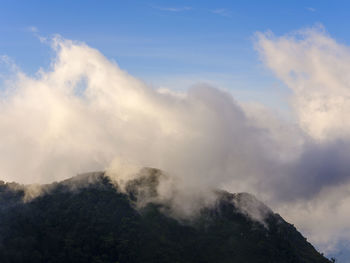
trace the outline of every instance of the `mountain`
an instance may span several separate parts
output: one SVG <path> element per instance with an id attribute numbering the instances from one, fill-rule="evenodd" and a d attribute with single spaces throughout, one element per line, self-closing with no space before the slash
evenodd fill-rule
<path id="1" fill-rule="evenodd" d="M 265 262 L 326 263 L 330 261 L 317 252 L 311 244 L 292 226 L 251 195 L 245 193 L 233 194 L 222 191 L 217 192 L 218 199 L 214 206 L 202 208 L 197 216 L 187 220 L 176 219 L 168 215 L 166 204 L 150 202 L 140 207 L 135 204 L 146 195 L 157 195 L 156 187 L 159 177 L 159 170 L 149 169 L 148 175 L 129 181 L 123 192 L 103 173 L 93 173 L 81 175 L 61 182 L 43 186 L 40 196 L 24 201 L 29 190 L 18 184 L 0 182 L 0 258 L 2 263 L 23 262 L 43 262 L 47 263 L 64 262 L 109 262 L 114 263 L 145 262 L 169 262 L 173 263 L 186 262 L 196 263 L 213 262 L 236 262 L 253 263 Z M 265 217 L 263 222 L 250 218 L 240 207 L 249 203 L 253 208 L 264 211 Z"/>

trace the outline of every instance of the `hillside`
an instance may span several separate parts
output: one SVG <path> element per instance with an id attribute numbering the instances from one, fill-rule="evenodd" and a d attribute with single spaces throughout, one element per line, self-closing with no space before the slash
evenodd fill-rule
<path id="1" fill-rule="evenodd" d="M 243 262 L 247 263 L 272 262 L 324 263 L 330 262 L 316 251 L 297 230 L 278 215 L 269 210 L 264 225 L 249 218 L 237 207 L 243 202 L 260 202 L 248 194 L 232 194 L 225 192 L 218 192 L 218 200 L 215 206 L 202 209 L 198 216 L 187 221 L 175 219 L 166 215 L 164 205 L 151 203 L 139 209 L 135 209 L 135 202 L 140 196 L 140 187 L 146 187 L 150 191 L 155 190 L 152 185 L 158 183 L 155 174 L 129 182 L 126 193 L 123 193 L 111 183 L 110 179 L 102 173 L 92 173 L 61 182 L 46 186 L 43 194 L 27 202 L 23 202 L 24 193 L 22 185 L 0 183 L 0 258 L 2 263 L 13 262 L 43 262 L 47 263 L 62 262 L 109 262 L 113 263 L 144 262 Z"/>

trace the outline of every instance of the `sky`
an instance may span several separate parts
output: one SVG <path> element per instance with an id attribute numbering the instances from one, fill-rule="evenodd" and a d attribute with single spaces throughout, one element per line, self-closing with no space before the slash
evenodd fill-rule
<path id="1" fill-rule="evenodd" d="M 254 49 L 254 32 L 271 30 L 277 35 L 320 23 L 339 41 L 347 44 L 350 40 L 346 32 L 348 27 L 347 10 L 350 4 L 345 1 L 173 1 L 72 1 L 6 1 L 1 1 L 0 20 L 0 54 L 5 54 L 12 58 L 24 71 L 33 74 L 41 67 L 49 66 L 51 53 L 48 45 L 42 44 L 36 36 L 49 37 L 57 33 L 68 39 L 80 40 L 99 50 L 110 59 L 114 59 L 124 69 L 152 85 L 179 89 L 179 86 L 186 88 L 199 81 L 212 83 L 219 87 L 231 90 L 237 98 L 244 100 L 258 100 L 266 104 L 286 110 L 285 96 L 288 91 L 272 74 L 261 65 L 258 54 Z M 174 78 L 179 85 L 174 86 Z"/>
<path id="2" fill-rule="evenodd" d="M 99 169 L 125 167 L 124 162 L 134 162 L 141 166 L 159 167 L 177 179 L 177 205 L 188 204 L 183 210 L 189 211 L 196 204 L 188 193 L 200 196 L 210 188 L 223 188 L 232 192 L 248 191 L 254 194 L 295 225 L 318 248 L 329 255 L 335 255 L 340 262 L 350 262 L 350 180 L 348 175 L 350 159 L 350 126 L 347 121 L 350 104 L 349 73 L 350 69 L 350 41 L 347 31 L 350 22 L 347 16 L 349 5 L 346 1 L 175 1 L 168 2 L 126 1 L 1 1 L 0 16 L 0 139 L 0 171 L 5 180 L 26 183 L 45 183 L 64 179 L 78 173 Z"/>

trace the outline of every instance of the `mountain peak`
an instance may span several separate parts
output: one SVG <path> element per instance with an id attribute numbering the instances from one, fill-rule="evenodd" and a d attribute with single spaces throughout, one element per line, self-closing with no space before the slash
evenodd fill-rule
<path id="1" fill-rule="evenodd" d="M 329 261 L 316 251 L 297 230 L 252 195 L 247 193 L 232 194 L 225 191 L 216 191 L 217 199 L 213 205 L 201 208 L 199 214 L 190 220 L 179 220 L 171 216 L 161 203 L 152 202 L 152 198 L 157 196 L 157 186 L 164 175 L 159 169 L 145 168 L 140 175 L 127 183 L 124 191 L 102 172 L 82 174 L 64 181 L 45 186 L 45 190 L 38 196 L 26 202 L 21 201 L 24 195 L 22 188 L 11 187 L 3 182 L 0 186 L 0 205 L 5 208 L 0 210 L 0 254 L 1 262 L 133 262 L 252 262 L 284 262 L 325 263 Z M 136 199 L 149 198 L 142 207 L 136 205 Z M 254 219 L 251 214 L 260 214 Z"/>

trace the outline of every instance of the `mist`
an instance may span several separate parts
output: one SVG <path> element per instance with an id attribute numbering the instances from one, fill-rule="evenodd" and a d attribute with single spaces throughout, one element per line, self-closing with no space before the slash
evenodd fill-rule
<path id="1" fill-rule="evenodd" d="M 160 190 L 162 198 L 175 194 L 175 203 L 183 212 L 190 211 L 201 202 L 210 202 L 211 198 L 207 193 L 214 189 L 223 189 L 233 192 L 247 192 L 252 193 L 298 227 L 313 242 L 324 250 L 332 250 L 339 240 L 348 239 L 350 227 L 349 177 L 350 149 L 350 127 L 346 120 L 350 108 L 349 95 L 350 48 L 336 42 L 321 28 L 311 28 L 276 38 L 271 32 L 256 34 L 255 45 L 262 62 L 292 93 L 290 99 L 293 111 L 291 119 L 284 119 L 267 107 L 257 103 L 247 103 L 236 101 L 229 92 L 206 84 L 195 84 L 184 92 L 151 87 L 119 68 L 117 63 L 106 58 L 99 51 L 79 42 L 68 40 L 58 36 L 52 39 L 51 44 L 55 54 L 48 69 L 39 69 L 34 77 L 24 73 L 5 56 L 2 60 L 8 69 L 2 76 L 2 87 L 0 91 L 0 135 L 2 139 L 0 155 L 0 170 L 2 180 L 20 182 L 25 184 L 48 183 L 65 179 L 80 173 L 106 169 L 110 175 L 122 180 L 129 180 L 142 167 L 155 167 L 164 171 L 171 180 L 171 184 L 162 184 Z"/>

